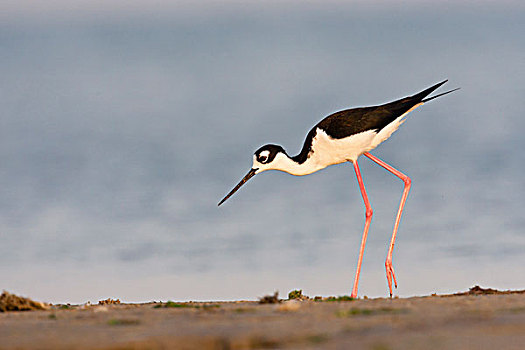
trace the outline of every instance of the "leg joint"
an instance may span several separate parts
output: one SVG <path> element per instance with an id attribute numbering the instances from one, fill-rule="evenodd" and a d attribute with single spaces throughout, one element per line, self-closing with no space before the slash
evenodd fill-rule
<path id="1" fill-rule="evenodd" d="M 373 213 L 373 209 L 371 208 L 367 208 L 365 213 L 365 217 L 368 218 L 372 217 Z"/>
<path id="2" fill-rule="evenodd" d="M 403 180 L 405 185 L 406 186 L 410 186 L 412 181 L 411 180 L 407 175 Z"/>

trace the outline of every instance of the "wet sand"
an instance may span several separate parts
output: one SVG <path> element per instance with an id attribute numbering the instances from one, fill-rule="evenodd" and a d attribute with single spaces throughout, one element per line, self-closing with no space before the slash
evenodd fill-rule
<path id="1" fill-rule="evenodd" d="M 0 349 L 255 349 L 260 348 L 311 349 L 369 349 L 376 350 L 401 349 L 525 349 L 525 293 L 521 292 L 488 294 L 487 290 L 460 295 L 395 298 L 361 299 L 349 301 L 321 301 L 307 300 L 260 304 L 254 301 L 195 303 L 174 303 L 114 304 L 109 300 L 103 305 L 50 306 L 47 310 L 0 313 Z"/>

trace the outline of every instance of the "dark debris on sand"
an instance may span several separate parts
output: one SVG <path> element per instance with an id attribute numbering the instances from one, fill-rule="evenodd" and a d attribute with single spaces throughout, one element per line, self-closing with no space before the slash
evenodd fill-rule
<path id="1" fill-rule="evenodd" d="M 444 295 L 444 297 L 453 296 L 463 296 L 482 295 L 499 294 L 497 295 L 506 294 L 525 294 L 525 290 L 513 290 L 501 291 L 496 289 L 488 288 L 483 288 L 478 285 L 475 286 L 470 288 L 469 291 L 464 292 L 460 292 L 448 295 Z"/>
<path id="2" fill-rule="evenodd" d="M 98 305 L 106 305 L 115 304 L 119 304 L 121 303 L 119 299 L 113 299 L 109 298 L 107 299 L 98 301 Z"/>
<path id="3" fill-rule="evenodd" d="M 10 293 L 4 290 L 0 297 L 0 312 L 15 311 L 43 310 L 47 309 L 49 307 L 45 304 L 40 302 L 34 301 L 28 298 L 18 296 Z"/>
<path id="4" fill-rule="evenodd" d="M 267 295 L 263 297 L 259 298 L 259 303 L 262 304 L 267 304 L 267 303 L 271 304 L 276 303 L 280 303 L 281 301 L 278 297 L 278 291 L 277 291 L 272 295 Z"/>

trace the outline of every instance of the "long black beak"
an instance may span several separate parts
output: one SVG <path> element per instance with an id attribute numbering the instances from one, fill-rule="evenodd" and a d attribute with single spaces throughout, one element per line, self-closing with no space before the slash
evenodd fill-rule
<path id="1" fill-rule="evenodd" d="M 219 206 L 235 193 L 239 188 L 243 185 L 251 178 L 257 173 L 255 172 L 259 169 L 251 169 L 237 185 L 235 188 L 219 202 L 218 205 Z"/>

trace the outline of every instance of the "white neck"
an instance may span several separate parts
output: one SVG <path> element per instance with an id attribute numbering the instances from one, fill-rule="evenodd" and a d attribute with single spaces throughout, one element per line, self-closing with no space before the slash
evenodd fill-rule
<path id="1" fill-rule="evenodd" d="M 278 153 L 275 158 L 273 162 L 269 164 L 268 168 L 263 168 L 259 171 L 272 170 L 277 170 L 289 173 L 290 174 L 298 176 L 307 175 L 324 168 L 323 166 L 320 166 L 314 162 L 309 158 L 302 164 L 298 163 L 290 158 L 286 154 Z"/>

